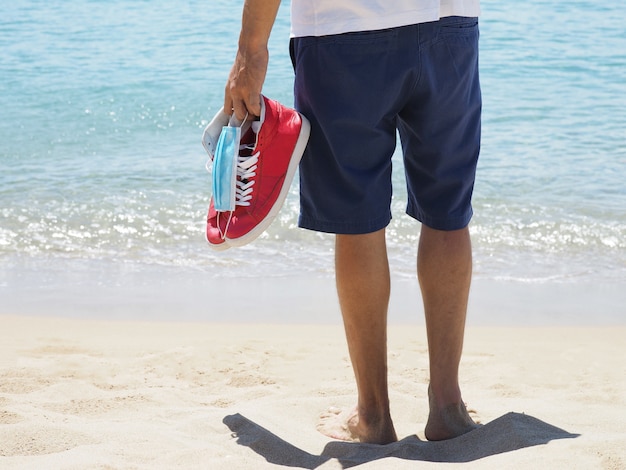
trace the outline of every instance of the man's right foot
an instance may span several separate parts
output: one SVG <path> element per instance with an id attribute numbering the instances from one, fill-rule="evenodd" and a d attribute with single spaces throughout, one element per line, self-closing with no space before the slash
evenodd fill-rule
<path id="1" fill-rule="evenodd" d="M 464 403 L 463 402 L 446 405 L 440 408 L 436 404 L 429 386 L 429 403 L 430 411 L 425 430 L 425 436 L 430 441 L 435 441 L 451 439 L 474 430 L 480 426 L 480 424 L 475 423 L 470 416 Z"/>

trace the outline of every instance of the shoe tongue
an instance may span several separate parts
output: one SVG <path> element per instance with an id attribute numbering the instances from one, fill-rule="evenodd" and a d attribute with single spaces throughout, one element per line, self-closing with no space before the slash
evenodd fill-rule
<path id="1" fill-rule="evenodd" d="M 253 121 L 251 125 L 252 129 L 255 134 L 259 134 L 258 133 L 261 127 L 261 121 Z"/>

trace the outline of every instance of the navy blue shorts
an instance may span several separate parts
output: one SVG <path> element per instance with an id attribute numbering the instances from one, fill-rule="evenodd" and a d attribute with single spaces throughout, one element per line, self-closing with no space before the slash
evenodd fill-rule
<path id="1" fill-rule="evenodd" d="M 472 216 L 471 199 L 480 144 L 481 96 L 478 69 L 478 18 L 448 17 L 438 21 L 384 30 L 315 37 L 292 38 L 291 54 L 295 72 L 295 107 L 311 121 L 311 136 L 300 166 L 300 227 L 324 232 L 348 234 L 370 233 L 386 227 L 391 220 L 392 174 L 391 158 L 395 150 L 397 129 L 402 145 L 408 194 L 407 213 L 429 227 L 441 230 L 454 230 L 466 227 Z"/>

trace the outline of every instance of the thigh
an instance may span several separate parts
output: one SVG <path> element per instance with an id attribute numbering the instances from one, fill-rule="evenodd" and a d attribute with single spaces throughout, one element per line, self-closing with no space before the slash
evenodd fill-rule
<path id="1" fill-rule="evenodd" d="M 300 166 L 301 215 L 299 221 L 300 226 L 315 230 L 336 233 L 369 233 L 385 227 L 390 221 L 391 181 L 391 159 L 396 143 L 396 113 L 394 109 L 398 101 L 400 79 L 389 70 L 398 67 L 393 51 L 398 45 L 397 33 L 391 30 L 318 37 L 295 38 L 292 42 L 292 57 L 296 73 L 295 88 L 296 108 L 311 121 L 311 136 Z"/>
<path id="2" fill-rule="evenodd" d="M 418 85 L 413 96 L 399 115 L 398 126 L 403 147 L 408 193 L 407 213 L 432 228 L 443 230 L 454 230 L 466 227 L 472 215 L 471 200 L 480 145 L 481 119 L 481 95 L 478 71 L 478 22 L 476 18 L 449 17 L 434 23 L 422 25 L 420 40 L 420 69 Z"/>

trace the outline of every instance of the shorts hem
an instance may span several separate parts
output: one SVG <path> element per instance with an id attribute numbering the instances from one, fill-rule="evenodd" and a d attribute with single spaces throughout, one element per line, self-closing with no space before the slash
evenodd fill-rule
<path id="1" fill-rule="evenodd" d="M 300 215 L 298 222 L 298 227 L 319 232 L 338 234 L 365 234 L 375 232 L 384 228 L 390 223 L 392 216 L 389 214 L 385 216 L 375 220 L 362 223 L 354 222 L 337 222 L 321 221 L 313 218 Z"/>
<path id="2" fill-rule="evenodd" d="M 473 210 L 470 208 L 464 215 L 456 217 L 445 217 L 439 218 L 435 217 L 431 217 L 422 213 L 414 213 L 408 210 L 406 213 L 413 218 L 432 229 L 444 231 L 451 231 L 463 229 L 469 224 L 473 215 Z"/>

